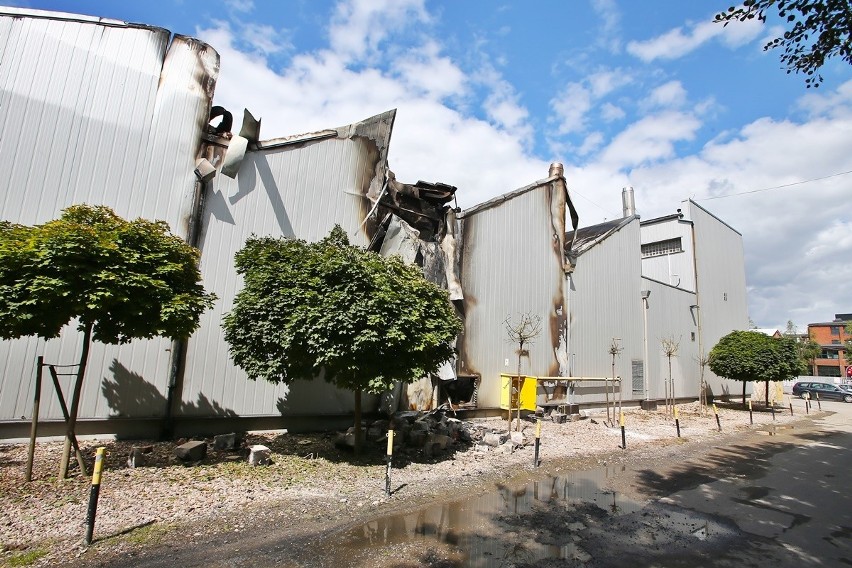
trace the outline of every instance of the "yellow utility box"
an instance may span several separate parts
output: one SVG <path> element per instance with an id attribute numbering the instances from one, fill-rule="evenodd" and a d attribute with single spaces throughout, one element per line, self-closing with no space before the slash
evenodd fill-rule
<path id="1" fill-rule="evenodd" d="M 520 405 L 521 410 L 526 410 L 535 411 L 537 399 L 537 377 L 521 375 L 519 393 L 514 391 L 513 386 L 517 389 L 518 381 L 517 379 L 518 375 L 512 374 L 501 374 L 501 397 L 500 408 L 506 410 L 518 408 L 518 394 L 520 394 Z"/>

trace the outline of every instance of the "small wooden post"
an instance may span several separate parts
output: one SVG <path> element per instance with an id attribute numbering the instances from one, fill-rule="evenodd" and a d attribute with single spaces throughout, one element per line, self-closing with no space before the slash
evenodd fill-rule
<path id="1" fill-rule="evenodd" d="M 28 458 L 26 467 L 25 480 L 29 483 L 32 479 L 32 473 L 34 458 L 35 445 L 37 437 L 37 429 L 39 414 L 42 381 L 43 365 L 43 356 L 37 356 L 37 363 L 35 390 L 33 404 L 31 428 L 30 440 L 28 452 Z"/>

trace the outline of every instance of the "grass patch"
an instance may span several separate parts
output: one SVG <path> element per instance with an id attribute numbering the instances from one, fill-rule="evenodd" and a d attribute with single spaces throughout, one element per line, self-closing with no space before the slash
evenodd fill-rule
<path id="1" fill-rule="evenodd" d="M 176 525 L 168 524 L 154 523 L 136 528 L 126 534 L 122 535 L 122 539 L 131 544 L 136 545 L 143 545 L 154 544 L 161 541 L 172 531 L 176 528 Z"/>
<path id="2" fill-rule="evenodd" d="M 28 566 L 33 564 L 41 558 L 47 555 L 47 550 L 41 549 L 35 549 L 30 551 L 14 553 L 10 556 L 3 560 L 3 566 L 14 567 Z"/>

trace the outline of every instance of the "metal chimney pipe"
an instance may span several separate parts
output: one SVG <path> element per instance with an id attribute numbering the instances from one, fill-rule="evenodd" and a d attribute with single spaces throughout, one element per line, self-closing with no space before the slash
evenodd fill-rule
<path id="1" fill-rule="evenodd" d="M 636 211 L 634 197 L 634 192 L 632 186 L 627 187 L 623 188 L 622 195 L 623 213 L 623 217 L 630 217 L 636 215 Z"/>
<path id="2" fill-rule="evenodd" d="M 550 164 L 549 173 L 548 177 L 559 176 L 564 176 L 564 168 L 562 164 L 558 162 L 554 162 Z"/>

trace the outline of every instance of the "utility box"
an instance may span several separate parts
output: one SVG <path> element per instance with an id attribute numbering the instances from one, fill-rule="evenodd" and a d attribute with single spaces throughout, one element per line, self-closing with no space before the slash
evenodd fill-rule
<path id="1" fill-rule="evenodd" d="M 536 407 L 537 393 L 537 377 L 520 375 L 520 389 L 518 389 L 518 375 L 510 374 L 501 374 L 501 397 L 500 408 L 506 410 L 518 408 L 518 396 L 520 396 L 520 406 L 521 410 L 535 411 Z"/>

